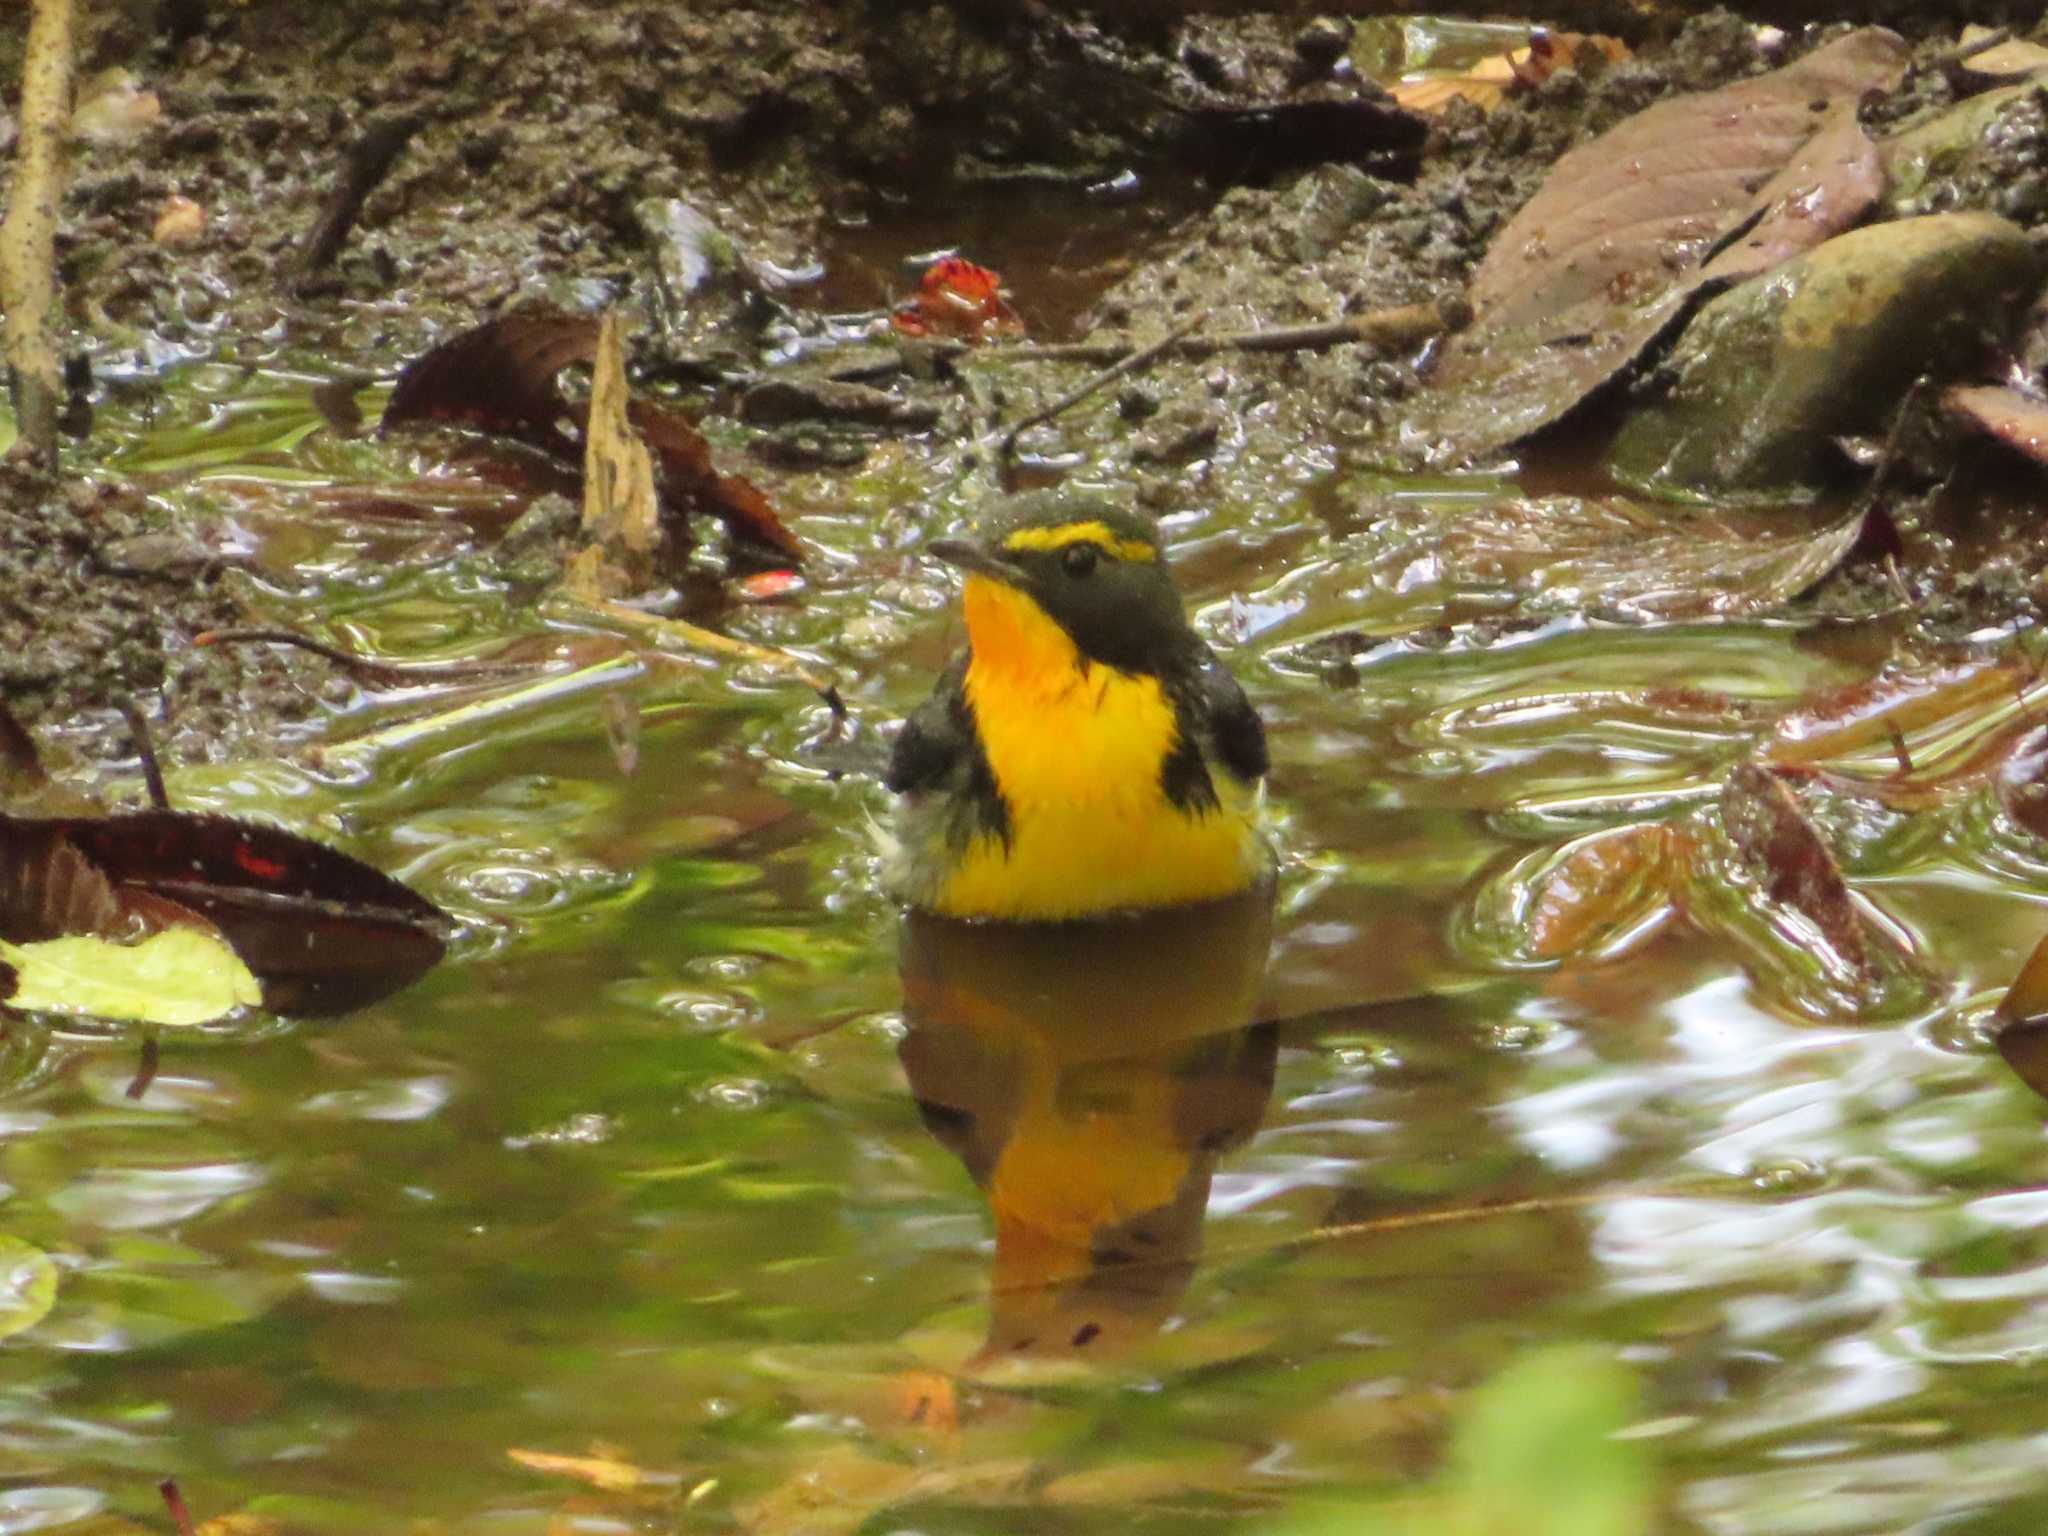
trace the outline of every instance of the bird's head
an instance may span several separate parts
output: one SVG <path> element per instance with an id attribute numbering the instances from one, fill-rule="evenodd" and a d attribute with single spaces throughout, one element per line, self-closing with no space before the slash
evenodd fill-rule
<path id="1" fill-rule="evenodd" d="M 1097 492 L 1063 489 L 1026 493 L 997 503 L 979 522 L 973 540 L 937 540 L 928 551 L 967 573 L 964 601 L 970 643 L 979 662 L 1044 670 L 1091 661 L 1133 673 L 1160 673 L 1194 639 L 1152 521 Z"/>

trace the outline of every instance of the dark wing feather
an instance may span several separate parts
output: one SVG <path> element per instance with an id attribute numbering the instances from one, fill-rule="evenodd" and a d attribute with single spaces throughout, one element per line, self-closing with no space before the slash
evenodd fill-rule
<path id="1" fill-rule="evenodd" d="M 894 793 L 913 793 L 938 787 L 947 781 L 972 752 L 974 745 L 969 722 L 956 702 L 963 687 L 965 656 L 950 665 L 930 697 L 909 715 L 893 743 L 883 783 Z"/>
<path id="2" fill-rule="evenodd" d="M 1270 764 L 1263 723 L 1234 676 L 1213 653 L 1205 652 L 1197 675 L 1213 748 L 1218 759 L 1235 777 L 1249 783 L 1264 777 Z"/>

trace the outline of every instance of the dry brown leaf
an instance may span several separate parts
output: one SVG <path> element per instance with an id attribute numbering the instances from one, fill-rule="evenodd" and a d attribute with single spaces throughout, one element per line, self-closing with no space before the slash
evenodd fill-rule
<path id="1" fill-rule="evenodd" d="M 2012 387 L 1985 385 L 1951 387 L 1942 395 L 1942 407 L 1955 419 L 1991 437 L 2038 463 L 2048 464 L 2048 401 Z"/>
<path id="2" fill-rule="evenodd" d="M 956 1435 L 960 1425 L 960 1409 L 957 1394 L 951 1378 L 942 1372 L 928 1369 L 911 1369 L 890 1378 L 892 1408 L 901 1421 L 947 1436 Z"/>
<path id="3" fill-rule="evenodd" d="M 1472 284 L 1475 323 L 1447 346 L 1436 400 L 1423 405 L 1422 429 L 1464 452 L 1487 452 L 1550 425 L 1627 367 L 1708 288 L 1767 270 L 1861 218 L 1882 187 L 1876 152 L 1855 117 L 1863 93 L 1893 85 L 1903 75 L 1907 51 L 1895 33 L 1864 27 L 1782 69 L 1711 92 L 1667 98 L 1561 158 L 1534 197 L 1496 236 Z"/>
<path id="4" fill-rule="evenodd" d="M 508 1447 L 507 1456 L 524 1467 L 547 1475 L 565 1477 L 609 1493 L 634 1492 L 653 1485 L 670 1486 L 679 1481 L 674 1475 L 650 1473 L 613 1455 L 573 1456 Z"/>
<path id="5" fill-rule="evenodd" d="M 1629 58 L 1628 47 L 1618 39 L 1600 34 L 1552 33 L 1538 30 L 1529 45 L 1485 59 L 1468 69 L 1454 73 L 1420 74 L 1401 80 L 1388 88 L 1394 100 L 1405 109 L 1428 116 L 1441 114 L 1452 101 L 1464 100 L 1487 112 L 1500 105 L 1513 88 L 1535 86 L 1561 70 L 1576 69 L 1581 51 L 1597 52 L 1613 63 Z"/>
<path id="6" fill-rule="evenodd" d="M 2048 48 L 2025 38 L 2013 38 L 1966 58 L 1961 67 L 1968 74 L 1996 81 L 2016 80 L 2048 69 Z M 1960 45 L 1967 46 L 1990 37 L 1994 29 L 1981 24 L 1965 26 L 1959 40 Z"/>
<path id="7" fill-rule="evenodd" d="M 1533 953 L 1544 958 L 1563 958 L 1590 950 L 1602 941 L 1643 925 L 1653 912 L 1670 904 L 1672 870 L 1685 845 L 1680 829 L 1662 823 L 1622 828 L 1584 839 L 1549 870 L 1532 903 L 1528 918 L 1528 944 Z"/>

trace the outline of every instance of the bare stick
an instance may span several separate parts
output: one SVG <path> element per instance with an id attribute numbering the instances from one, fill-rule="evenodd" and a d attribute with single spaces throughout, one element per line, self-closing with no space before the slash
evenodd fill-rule
<path id="1" fill-rule="evenodd" d="M 615 601 L 603 599 L 581 599 L 581 605 L 604 618 L 629 626 L 653 638 L 657 647 L 665 640 L 683 649 L 720 654 L 759 664 L 789 674 L 813 690 L 830 710 L 836 723 L 844 720 L 848 711 L 835 682 L 819 675 L 797 657 L 785 652 L 713 631 L 683 620 L 661 617 Z"/>
<path id="2" fill-rule="evenodd" d="M 179 1536 L 194 1536 L 195 1525 L 175 1480 L 165 1479 L 159 1483 L 158 1489 L 175 1523 Z"/>
<path id="3" fill-rule="evenodd" d="M 1340 345 L 1369 344 L 1393 347 L 1415 346 L 1438 335 L 1462 329 L 1470 321 L 1470 305 L 1460 295 L 1432 303 L 1395 306 L 1327 322 L 1198 336 L 1183 336 L 1166 349 L 1172 356 L 1199 359 L 1234 351 L 1279 351 L 1318 350 Z M 961 342 L 934 346 L 932 355 L 952 359 L 970 356 L 976 361 L 1112 363 L 1128 357 L 1139 344 L 1135 342 L 1087 342 L 973 347 Z"/>
<path id="4" fill-rule="evenodd" d="M 1018 440 L 1024 431 L 1053 419 L 1115 380 L 1139 370 L 1166 353 L 1205 323 L 1211 312 L 1206 307 L 1159 340 L 1126 356 L 1054 402 L 1019 421 L 1004 435 L 999 446 L 999 456 L 1006 461 L 1014 454 Z"/>
<path id="5" fill-rule="evenodd" d="M 57 295 L 53 251 L 64 166 L 64 140 L 71 108 L 73 73 L 73 0 L 35 0 L 28 31 L 22 90 L 22 119 L 12 193 L 4 223 L 0 223 L 0 306 L 5 312 L 6 357 L 12 376 L 12 395 L 22 444 L 48 466 L 56 464 L 58 420 L 62 391 L 61 370 L 50 322 Z"/>
<path id="6" fill-rule="evenodd" d="M 402 663 L 378 661 L 292 631 L 279 629 L 228 629 L 204 631 L 194 637 L 194 646 L 258 643 L 281 644 L 308 651 L 367 681 L 400 686 L 456 680 L 507 677 L 537 671 L 537 665 L 483 662 Z"/>
<path id="7" fill-rule="evenodd" d="M 339 181 L 299 248 L 293 276 L 303 279 L 318 273 L 333 261 L 348 237 L 366 199 L 390 171 L 397 158 L 423 123 L 421 116 L 410 114 L 374 121 L 347 150 Z"/>
<path id="8" fill-rule="evenodd" d="M 171 808 L 159 762 L 155 753 L 146 718 L 133 696 L 122 694 L 114 701 L 127 723 L 137 748 L 151 803 L 156 810 L 167 810 Z"/>

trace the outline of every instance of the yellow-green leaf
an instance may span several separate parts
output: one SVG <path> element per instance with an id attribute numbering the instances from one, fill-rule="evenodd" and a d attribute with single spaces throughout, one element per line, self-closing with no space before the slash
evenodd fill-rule
<path id="1" fill-rule="evenodd" d="M 22 1331 L 41 1321 L 53 1308 L 58 1286 L 58 1271 L 46 1254 L 21 1239 L 0 1234 L 0 1338 Z"/>
<path id="2" fill-rule="evenodd" d="M 203 1024 L 260 1001 L 260 987 L 249 969 L 220 938 L 193 929 L 179 928 L 158 933 L 136 945 L 121 945 L 98 937 L 74 936 L 18 946 L 0 942 L 0 959 L 19 973 L 14 994 L 2 1000 L 11 1008 L 176 1026 Z"/>

